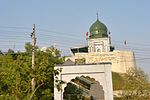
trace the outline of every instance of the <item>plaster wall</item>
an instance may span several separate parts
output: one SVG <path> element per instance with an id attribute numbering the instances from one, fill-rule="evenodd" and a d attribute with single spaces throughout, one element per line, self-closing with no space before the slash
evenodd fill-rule
<path id="1" fill-rule="evenodd" d="M 111 63 L 104 63 L 106 64 L 102 63 L 104 64 L 88 65 L 83 65 L 67 66 L 58 66 L 54 68 L 58 69 L 56 68 L 62 68 L 62 71 L 59 76 L 59 79 L 67 82 L 70 82 L 70 80 L 75 78 L 75 77 L 79 76 L 79 77 L 83 75 L 85 76 L 89 76 L 89 77 L 93 78 L 100 83 L 103 87 L 105 98 L 105 100 L 113 100 L 113 97 L 112 82 L 111 65 Z M 55 87 L 54 90 L 54 100 L 63 100 L 63 95 L 64 89 L 66 86 L 66 84 L 62 86 L 63 91 L 58 91 Z"/>
<path id="2" fill-rule="evenodd" d="M 96 52 L 95 49 L 95 43 L 100 43 L 102 46 L 102 52 L 106 52 L 110 51 L 110 47 L 109 38 L 104 38 L 98 39 L 100 38 L 94 39 L 96 38 L 92 39 L 88 39 L 88 43 L 89 49 L 88 47 L 88 52 L 93 52 L 91 53 Z"/>
<path id="3" fill-rule="evenodd" d="M 131 51 L 124 51 L 116 50 L 112 52 L 100 52 L 84 53 L 77 53 L 73 56 L 69 57 L 66 57 L 66 60 L 69 59 L 73 61 L 74 63 L 75 61 L 75 59 L 80 59 L 85 58 L 86 62 L 85 62 L 86 64 L 93 63 L 111 62 L 112 64 L 112 71 L 115 72 L 121 73 L 125 73 L 131 68 L 132 68 L 136 67 L 134 53 Z"/>

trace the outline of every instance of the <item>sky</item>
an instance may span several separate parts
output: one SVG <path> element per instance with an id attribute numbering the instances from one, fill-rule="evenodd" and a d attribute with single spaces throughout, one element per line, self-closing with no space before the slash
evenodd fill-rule
<path id="1" fill-rule="evenodd" d="M 0 49 L 4 52 L 9 49 L 13 49 L 15 51 L 24 51 L 24 46 L 26 42 L 31 42 L 31 38 L 30 35 L 32 31 L 33 24 L 37 25 L 36 26 L 36 30 L 37 44 L 40 47 L 56 46 L 60 51 L 61 49 L 62 55 L 71 55 L 70 48 L 76 46 L 83 45 L 87 45 L 87 42 L 85 38 L 85 33 L 89 31 L 90 26 L 95 22 L 97 17 L 96 14 L 97 12 L 99 16 L 99 20 L 105 24 L 111 33 L 112 44 L 116 49 L 121 50 L 130 50 L 135 52 L 136 61 L 138 66 L 150 75 L 150 39 L 149 41 L 150 33 L 150 12 L 149 14 L 150 6 L 150 0 L 0 0 Z M 124 45 L 124 41 L 126 41 L 127 45 Z"/>

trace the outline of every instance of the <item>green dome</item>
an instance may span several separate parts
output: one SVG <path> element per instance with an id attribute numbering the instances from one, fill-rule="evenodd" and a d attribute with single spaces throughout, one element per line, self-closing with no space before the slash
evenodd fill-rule
<path id="1" fill-rule="evenodd" d="M 108 31 L 106 26 L 97 19 L 98 20 L 94 23 L 92 25 L 90 28 L 90 38 L 103 38 L 108 37 L 107 31 Z"/>

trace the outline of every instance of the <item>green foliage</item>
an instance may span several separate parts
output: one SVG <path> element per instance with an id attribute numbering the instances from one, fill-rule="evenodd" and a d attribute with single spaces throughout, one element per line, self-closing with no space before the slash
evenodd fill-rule
<path id="1" fill-rule="evenodd" d="M 17 55 L 17 59 L 15 61 L 12 55 L 10 54 L 5 55 L 1 56 L 0 63 L 0 73 L 1 71 L 0 76 L 1 81 L 0 84 L 0 89 L 2 96 L 0 98 L 5 98 L 10 97 L 8 98 L 14 99 L 14 97 L 18 98 L 22 98 L 23 99 L 25 95 L 28 91 L 29 90 L 28 85 L 30 85 L 29 83 L 30 77 L 28 75 L 30 70 L 29 63 L 27 63 L 29 59 L 26 59 L 26 55 L 25 57 L 22 53 L 18 53 Z"/>
<path id="2" fill-rule="evenodd" d="M 30 42 L 27 42 L 24 47 L 25 47 L 26 53 L 27 53 L 31 54 L 32 50 L 32 46 Z M 39 49 L 38 48 L 38 46 L 35 46 L 35 50 Z"/>
<path id="3" fill-rule="evenodd" d="M 150 93 L 150 85 L 148 77 L 148 75 L 144 73 L 145 72 L 140 69 L 136 68 L 134 69 L 129 70 L 127 74 L 126 73 L 124 77 L 126 84 L 123 86 L 123 90 L 121 94 L 123 100 L 129 100 L 127 99 L 132 100 L 149 100 L 150 98 L 149 99 Z"/>
<path id="4" fill-rule="evenodd" d="M 11 49 L 8 49 L 8 52 L 7 53 L 11 54 L 15 52 Z"/>
<path id="5" fill-rule="evenodd" d="M 112 74 L 113 82 L 113 89 L 114 91 L 118 91 L 118 90 L 120 91 L 119 96 L 120 97 L 115 97 L 115 100 L 149 100 L 150 92 L 150 84 L 148 75 L 144 73 L 144 71 L 139 68 L 133 68 L 135 69 L 131 69 L 125 74 L 121 74 L 113 72 Z"/>
<path id="6" fill-rule="evenodd" d="M 0 56 L 4 54 L 3 53 L 0 49 Z"/>
<path id="7" fill-rule="evenodd" d="M 31 67 L 31 51 L 32 47 L 30 43 L 27 43 L 25 46 L 26 52 L 9 53 L 2 55 L 0 55 L 0 100 L 29 100 L 30 97 L 33 100 L 53 100 L 53 96 L 54 80 L 54 73 L 60 74 L 59 73 L 59 71 L 55 71 L 54 68 L 55 65 L 63 62 L 63 59 L 57 56 L 60 52 L 59 50 L 55 49 L 55 51 L 50 49 L 46 50 L 45 52 L 38 50 L 38 47 L 36 47 L 35 60 L 35 64 L 36 70 L 33 70 Z M 36 80 L 36 89 L 35 94 L 32 95 L 31 88 L 31 79 L 34 77 Z"/>
<path id="8" fill-rule="evenodd" d="M 75 85 L 69 82 L 68 84 L 67 82 L 67 85 L 64 90 L 63 97 L 64 95 L 64 99 L 71 100 L 78 100 L 81 95 L 82 97 L 82 94 L 83 90 Z"/>
<path id="9" fill-rule="evenodd" d="M 60 64 L 61 60 L 62 59 L 57 59 L 59 58 L 55 56 L 48 50 L 45 52 L 38 51 L 37 53 L 36 62 L 39 62 L 34 65 L 37 67 L 36 70 L 35 74 L 34 74 L 37 81 L 37 85 L 43 84 L 37 91 L 37 97 L 42 98 L 48 98 L 53 97 L 53 90 L 54 82 L 53 84 L 54 80 L 54 66 L 59 62 Z M 41 91 L 45 91 L 46 92 L 41 92 Z"/>
<path id="10" fill-rule="evenodd" d="M 114 72 L 112 72 L 112 78 L 113 86 L 113 90 L 122 90 L 124 85 L 125 85 L 125 81 L 124 78 L 121 74 Z"/>
<path id="11" fill-rule="evenodd" d="M 93 78 L 88 77 L 90 76 L 82 76 L 84 75 L 80 76 L 81 77 L 77 76 L 75 79 L 71 79 L 71 80 L 64 89 L 63 96 L 64 100 L 95 100 L 92 95 L 89 95 L 90 91 L 91 84 L 93 84 L 97 81 Z"/>

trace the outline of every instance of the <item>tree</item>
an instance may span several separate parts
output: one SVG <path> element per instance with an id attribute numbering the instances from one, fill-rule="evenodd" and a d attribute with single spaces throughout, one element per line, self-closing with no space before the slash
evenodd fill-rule
<path id="1" fill-rule="evenodd" d="M 57 64 L 62 63 L 63 59 L 62 61 L 62 58 L 59 58 L 55 55 L 57 55 L 56 53 L 54 54 L 50 51 L 52 50 L 47 49 L 49 50 L 46 50 L 46 52 L 41 51 L 37 51 L 36 56 L 37 54 L 36 58 L 36 62 L 39 62 L 34 65 L 39 67 L 36 68 L 35 76 L 37 81 L 37 85 L 41 85 L 37 91 L 36 93 L 37 97 L 41 99 L 42 98 L 43 100 L 47 99 L 51 99 L 49 98 L 54 99 L 50 97 L 53 97 L 53 93 L 54 83 L 53 84 L 54 80 L 54 66 Z M 42 91 L 44 92 L 41 92 Z"/>
<path id="2" fill-rule="evenodd" d="M 36 71 L 32 70 L 31 65 L 31 49 L 32 47 L 30 43 L 25 44 L 26 52 L 21 52 L 13 53 L 13 55 L 9 53 L 8 53 L 4 55 L 0 56 L 0 100 L 30 100 L 28 99 L 37 100 L 53 100 L 53 93 L 54 79 L 53 80 L 54 71 L 57 75 L 59 72 L 54 70 L 54 66 L 59 63 L 62 63 L 63 61 L 64 60 L 60 57 L 55 56 L 57 55 L 56 53 L 55 55 L 49 50 L 48 50 L 45 52 L 38 50 L 38 46 L 36 49 L 35 57 L 35 61 Z M 36 90 L 34 94 L 31 94 L 31 81 L 32 77 L 35 77 L 36 79 Z M 58 54 L 59 53 L 60 53 L 59 50 L 56 49 Z"/>
<path id="3" fill-rule="evenodd" d="M 150 85 L 148 75 L 143 72 L 145 71 L 143 71 L 139 68 L 136 68 L 129 70 L 127 74 L 125 74 L 124 79 L 126 83 L 125 84 L 123 87 L 123 89 L 121 95 L 122 99 L 125 100 L 149 100 L 150 98 L 149 99 L 150 93 Z"/>
<path id="4" fill-rule="evenodd" d="M 64 95 L 64 99 L 71 100 L 78 100 L 81 95 L 82 97 L 83 90 L 70 82 L 68 83 L 67 84 L 67 85 L 64 90 L 63 97 Z"/>
<path id="5" fill-rule="evenodd" d="M 13 54 L 14 52 L 14 50 L 10 49 L 8 49 L 8 53 Z"/>
<path id="6" fill-rule="evenodd" d="M 14 56 L 10 54 L 4 55 L 1 57 L 0 68 L 0 73 L 1 71 L 0 76 L 1 81 L 0 84 L 0 88 L 1 94 L 0 99 L 9 99 L 14 100 L 14 99 L 18 100 L 27 98 L 28 94 L 30 90 L 30 82 L 29 84 L 30 76 L 30 68 L 31 64 L 30 63 L 30 59 L 28 59 L 28 56 L 23 53 L 17 53 L 17 58 L 13 58 Z"/>
<path id="7" fill-rule="evenodd" d="M 120 90 L 122 90 L 124 85 L 125 85 L 126 82 L 125 81 L 123 75 L 121 75 L 121 74 L 116 72 L 112 72 L 112 79 L 113 87 L 113 91 Z"/>
<path id="8" fill-rule="evenodd" d="M 3 53 L 0 49 L 0 55 L 3 55 Z"/>
<path id="9" fill-rule="evenodd" d="M 25 43 L 24 49 L 25 47 L 26 53 L 27 53 L 31 54 L 32 52 L 32 46 L 30 42 L 26 42 L 28 43 Z M 35 50 L 38 50 L 38 46 L 35 46 Z"/>

